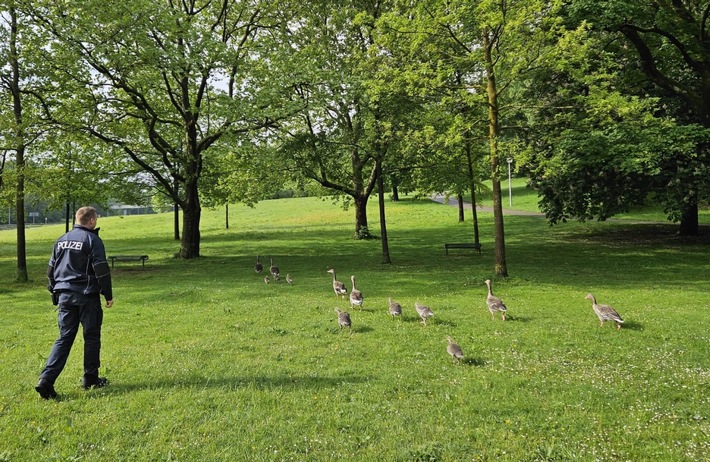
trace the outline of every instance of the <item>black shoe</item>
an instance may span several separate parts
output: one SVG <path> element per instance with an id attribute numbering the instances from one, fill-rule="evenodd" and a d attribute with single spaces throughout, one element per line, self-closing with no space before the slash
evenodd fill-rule
<path id="1" fill-rule="evenodd" d="M 83 381 L 83 388 L 86 390 L 93 388 L 102 388 L 108 384 L 107 378 L 103 377 L 95 377 L 90 379 L 84 378 Z"/>
<path id="2" fill-rule="evenodd" d="M 45 379 L 40 379 L 35 389 L 43 399 L 47 400 L 50 399 L 56 399 L 57 395 L 52 383 Z"/>

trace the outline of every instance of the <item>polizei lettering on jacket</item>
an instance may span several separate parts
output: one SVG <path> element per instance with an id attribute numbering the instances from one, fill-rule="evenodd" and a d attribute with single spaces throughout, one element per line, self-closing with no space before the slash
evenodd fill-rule
<path id="1" fill-rule="evenodd" d="M 83 242 L 79 241 L 60 241 L 62 242 L 58 242 L 58 248 L 62 249 L 77 250 L 82 250 L 83 246 Z"/>

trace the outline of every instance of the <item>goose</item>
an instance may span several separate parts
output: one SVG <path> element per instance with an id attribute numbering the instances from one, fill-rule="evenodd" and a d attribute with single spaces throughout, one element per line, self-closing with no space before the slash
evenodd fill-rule
<path id="1" fill-rule="evenodd" d="M 422 320 L 423 323 L 426 327 L 427 318 L 434 316 L 434 314 L 430 308 L 430 307 L 423 305 L 422 305 L 418 302 L 415 303 L 415 308 L 417 312 Z"/>
<path id="2" fill-rule="evenodd" d="M 350 293 L 350 300 L 351 308 L 356 305 L 362 308 L 363 300 L 363 296 L 361 292 L 356 288 L 355 281 L 355 277 L 353 274 L 351 277 L 352 289 Z"/>
<path id="3" fill-rule="evenodd" d="M 269 269 L 274 279 L 274 281 L 276 281 L 280 279 L 280 271 L 278 267 L 273 265 L 273 258 L 270 258 L 270 267 Z"/>
<path id="4" fill-rule="evenodd" d="M 264 281 L 267 285 L 268 284 L 270 283 L 270 279 L 268 275 L 264 277 Z"/>
<path id="5" fill-rule="evenodd" d="M 401 316 L 402 312 L 402 308 L 400 304 L 397 302 L 392 300 L 392 298 L 388 298 L 389 307 L 388 308 L 389 314 L 391 315 L 393 319 L 397 316 Z"/>
<path id="6" fill-rule="evenodd" d="M 497 311 L 501 312 L 502 321 L 506 321 L 506 316 L 507 308 L 501 299 L 493 295 L 491 287 L 491 281 L 492 280 L 488 279 L 484 281 L 488 288 L 487 302 L 488 308 L 491 314 L 492 319 L 495 319 L 495 312 Z"/>
<path id="7" fill-rule="evenodd" d="M 336 295 L 336 297 L 340 296 L 344 297 L 347 293 L 347 289 L 343 282 L 337 280 L 335 270 L 332 268 L 326 271 L 331 274 L 333 278 L 332 285 L 333 289 Z"/>
<path id="8" fill-rule="evenodd" d="M 587 294 L 585 298 L 591 300 L 593 309 L 600 321 L 600 326 L 604 326 L 603 325 L 605 321 L 615 321 L 617 328 L 617 330 L 621 329 L 621 325 L 624 321 L 614 308 L 608 305 L 601 304 L 597 304 L 596 298 L 591 294 Z"/>
<path id="9" fill-rule="evenodd" d="M 463 352 L 460 346 L 454 342 L 453 337 L 447 336 L 448 345 L 447 346 L 447 351 L 452 358 L 452 359 L 457 365 L 460 360 L 464 358 Z"/>
<path id="10" fill-rule="evenodd" d="M 260 274 L 263 270 L 263 265 L 260 261 L 260 256 L 258 255 L 257 254 L 256 261 L 254 268 L 255 272 Z"/>
<path id="11" fill-rule="evenodd" d="M 336 311 L 338 315 L 338 321 L 341 331 L 343 327 L 348 327 L 352 333 L 351 323 L 351 319 L 349 313 L 345 311 L 343 311 L 336 307 Z"/>
<path id="12" fill-rule="evenodd" d="M 288 284 L 292 284 L 293 282 L 293 280 L 290 274 L 287 274 L 286 277 L 286 281 Z"/>

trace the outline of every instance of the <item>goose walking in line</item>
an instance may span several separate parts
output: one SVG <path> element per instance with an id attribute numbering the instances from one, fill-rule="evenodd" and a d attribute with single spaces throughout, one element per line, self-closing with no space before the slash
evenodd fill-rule
<path id="1" fill-rule="evenodd" d="M 453 362 L 457 364 L 464 358 L 464 355 L 462 349 L 459 345 L 455 343 L 452 337 L 447 336 L 448 345 L 447 346 L 447 351 L 452 358 Z"/>
<path id="2" fill-rule="evenodd" d="M 257 254 L 256 261 L 254 268 L 255 272 L 259 274 L 262 273 L 263 269 L 263 265 L 260 261 L 260 256 L 258 255 Z"/>
<path id="3" fill-rule="evenodd" d="M 267 285 L 268 284 L 270 283 L 270 279 L 268 275 L 264 276 L 264 281 Z"/>
<path id="4" fill-rule="evenodd" d="M 417 312 L 422 320 L 422 322 L 426 327 L 427 319 L 428 318 L 434 316 L 434 314 L 432 310 L 431 310 L 429 306 L 422 305 L 418 302 L 415 302 L 415 308 Z"/>
<path id="5" fill-rule="evenodd" d="M 341 296 L 344 297 L 347 293 L 347 288 L 343 282 L 337 280 L 335 270 L 332 268 L 326 271 L 332 275 L 332 286 L 337 298 Z"/>
<path id="6" fill-rule="evenodd" d="M 362 309 L 363 301 L 363 296 L 361 291 L 356 288 L 355 280 L 355 276 L 353 274 L 351 277 L 352 289 L 350 293 L 350 300 L 351 308 L 357 305 Z"/>
<path id="7" fill-rule="evenodd" d="M 274 279 L 274 281 L 276 281 L 280 279 L 280 271 L 278 267 L 273 265 L 273 258 L 270 258 L 270 272 L 272 275 Z"/>
<path id="8" fill-rule="evenodd" d="M 402 309 L 401 305 L 397 302 L 392 300 L 392 298 L 388 298 L 388 304 L 389 302 L 388 310 L 393 319 L 398 316 L 402 316 Z"/>
<path id="9" fill-rule="evenodd" d="M 488 288 L 487 302 L 488 308 L 490 312 L 493 320 L 495 317 L 495 312 L 501 312 L 501 316 L 503 321 L 507 320 L 506 319 L 507 308 L 501 299 L 493 295 L 491 285 L 491 280 L 488 279 L 484 281 Z"/>
<path id="10" fill-rule="evenodd" d="M 351 333 L 352 333 L 351 320 L 349 313 L 345 311 L 343 311 L 336 307 L 336 311 L 338 315 L 338 321 L 341 331 L 343 327 L 345 327 L 349 328 Z"/>
<path id="11" fill-rule="evenodd" d="M 288 284 L 292 284 L 293 282 L 293 280 L 290 274 L 287 274 L 286 277 L 286 281 Z"/>
<path id="12" fill-rule="evenodd" d="M 584 298 L 591 300 L 593 309 L 600 321 L 600 326 L 603 326 L 605 321 L 611 321 L 616 322 L 617 330 L 621 329 L 621 324 L 625 322 L 620 315 L 616 311 L 613 307 L 603 304 L 598 304 L 595 297 L 590 293 Z"/>

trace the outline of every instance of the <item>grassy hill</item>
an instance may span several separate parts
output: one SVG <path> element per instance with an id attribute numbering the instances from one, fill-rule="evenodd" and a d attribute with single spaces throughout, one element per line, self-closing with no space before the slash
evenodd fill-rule
<path id="1" fill-rule="evenodd" d="M 380 241 L 352 241 L 353 214 L 327 201 L 305 198 L 261 202 L 256 208 L 230 206 L 230 229 L 224 228 L 224 210 L 204 210 L 202 226 L 202 258 L 192 262 L 172 259 L 179 244 L 172 239 L 172 214 L 100 218 L 101 233 L 109 254 L 149 254 L 145 271 L 139 263 L 119 262 L 113 272 L 116 305 L 105 311 L 101 373 L 111 380 L 107 388 L 86 392 L 80 389 L 82 340 L 78 338 L 64 373 L 56 383 L 59 401 L 42 401 L 33 389 L 56 334 L 56 314 L 46 291 L 44 273 L 53 241 L 63 232 L 63 225 L 27 229 L 30 284 L 14 284 L 15 231 L 0 231 L 0 306 L 5 317 L 0 329 L 0 461 L 97 459 L 143 461 L 172 460 L 332 461 L 623 460 L 695 461 L 705 458 L 710 450 L 710 308 L 708 238 L 678 238 L 673 224 L 573 223 L 550 227 L 539 217 L 506 216 L 506 248 L 510 278 L 493 280 L 493 291 L 508 304 L 510 321 L 492 320 L 486 308 L 484 280 L 493 276 L 493 235 L 491 214 L 481 212 L 482 256 L 459 250 L 446 258 L 443 243 L 471 240 L 471 223 L 458 223 L 456 208 L 425 201 L 387 202 L 392 265 L 381 265 Z M 333 294 L 328 267 L 334 267 L 341 281 L 354 275 L 365 298 L 363 310 L 354 309 Z M 600 325 L 585 295 L 589 292 L 617 309 L 626 320 L 622 330 Z M 267 285 L 252 269 L 257 254 L 294 276 L 293 286 L 281 281 Z M 463 349 L 466 359 L 456 366 L 446 353 L 446 336 L 452 336 Z M 413 309 L 416 301 L 430 305 L 436 316 L 424 327 Z M 338 329 L 335 307 L 351 311 L 353 333 Z M 403 319 L 391 319 L 386 312 L 388 296 L 404 305 Z M 371 202 L 371 228 L 377 230 L 376 200 Z"/>

